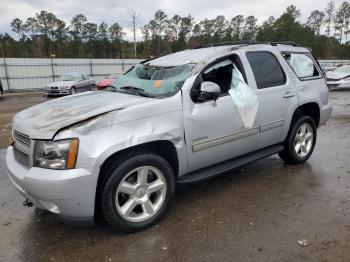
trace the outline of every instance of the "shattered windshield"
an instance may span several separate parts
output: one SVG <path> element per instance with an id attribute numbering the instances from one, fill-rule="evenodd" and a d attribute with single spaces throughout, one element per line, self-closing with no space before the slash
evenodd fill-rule
<path id="1" fill-rule="evenodd" d="M 129 93 L 142 96 L 151 97 L 166 97 L 175 94 L 181 87 L 190 74 L 195 64 L 189 64 L 167 68 L 162 68 L 149 66 L 142 64 L 137 64 L 125 74 L 120 76 L 115 80 L 113 81 L 109 91 Z"/>

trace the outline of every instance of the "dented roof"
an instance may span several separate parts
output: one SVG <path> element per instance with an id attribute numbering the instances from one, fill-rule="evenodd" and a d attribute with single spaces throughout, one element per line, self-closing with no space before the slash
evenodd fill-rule
<path id="1" fill-rule="evenodd" d="M 144 64 L 159 67 L 168 67 L 177 66 L 190 63 L 197 64 L 201 62 L 205 62 L 210 61 L 214 59 L 234 51 L 238 49 L 257 50 L 261 50 L 262 45 L 266 49 L 270 49 L 277 48 L 281 51 L 287 51 L 308 52 L 308 49 L 304 47 L 288 45 L 289 44 L 280 44 L 273 46 L 270 44 L 255 44 L 251 45 L 247 44 L 238 45 L 232 45 L 212 47 L 203 48 L 195 49 L 189 49 L 182 51 L 163 56 L 149 61 Z"/>

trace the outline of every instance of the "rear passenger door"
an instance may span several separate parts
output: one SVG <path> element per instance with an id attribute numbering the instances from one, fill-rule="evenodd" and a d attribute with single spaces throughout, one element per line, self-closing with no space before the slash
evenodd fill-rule
<path id="1" fill-rule="evenodd" d="M 259 134 L 256 138 L 256 143 L 260 149 L 261 148 L 281 142 L 285 140 L 289 129 L 289 125 L 294 111 L 298 104 L 297 90 L 295 88 L 294 82 L 292 82 L 281 65 L 282 64 L 287 65 L 283 58 L 279 53 L 274 53 L 270 51 L 251 51 L 246 53 L 246 58 L 251 69 L 256 85 L 256 93 L 258 97 L 259 105 L 256 121 L 259 127 Z"/>

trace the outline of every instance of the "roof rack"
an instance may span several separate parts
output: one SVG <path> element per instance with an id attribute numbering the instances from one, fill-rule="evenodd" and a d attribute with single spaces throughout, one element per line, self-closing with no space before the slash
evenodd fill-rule
<path id="1" fill-rule="evenodd" d="M 245 46 L 252 45 L 265 44 L 273 46 L 282 45 L 287 45 L 296 46 L 300 46 L 294 42 L 290 41 L 271 42 L 267 42 L 249 41 L 231 41 L 229 42 L 220 42 L 203 45 L 198 46 L 196 49 L 207 47 L 212 47 L 225 46 L 232 45 Z"/>

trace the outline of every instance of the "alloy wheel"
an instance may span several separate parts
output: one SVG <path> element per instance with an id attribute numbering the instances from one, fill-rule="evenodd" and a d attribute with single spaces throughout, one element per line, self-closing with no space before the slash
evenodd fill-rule
<path id="1" fill-rule="evenodd" d="M 296 134 L 294 144 L 295 151 L 298 157 L 303 158 L 308 155 L 312 147 L 313 143 L 313 135 L 314 137 L 312 126 L 308 123 L 303 123 L 299 128 Z"/>
<path id="2" fill-rule="evenodd" d="M 135 169 L 130 172 L 122 179 L 117 188 L 115 196 L 115 205 L 118 212 L 123 219 L 132 222 L 139 222 L 147 220 L 157 213 L 165 200 L 167 189 L 165 177 L 160 170 L 152 166 L 143 166 Z"/>

